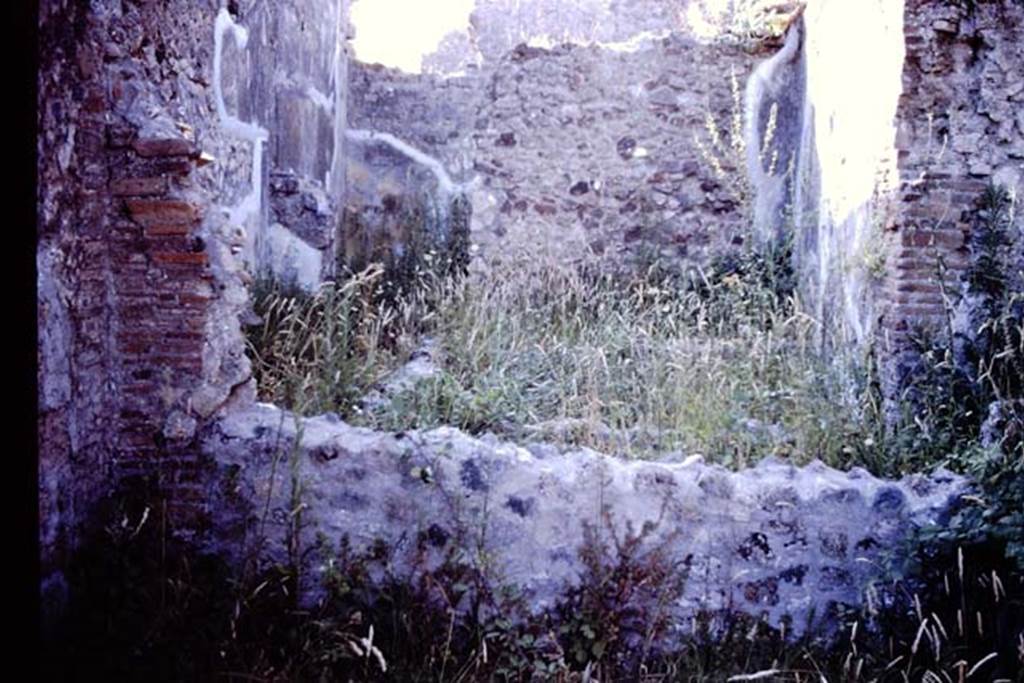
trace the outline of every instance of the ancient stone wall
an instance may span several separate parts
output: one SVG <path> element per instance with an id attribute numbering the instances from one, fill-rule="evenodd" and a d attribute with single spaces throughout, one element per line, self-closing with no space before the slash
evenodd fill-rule
<path id="1" fill-rule="evenodd" d="M 624 43 L 641 34 L 664 35 L 682 26 L 684 2 L 669 0 L 633 0 L 629 2 L 608 2 L 601 0 L 586 0 L 571 3 L 558 0 L 478 0 L 470 17 L 472 44 L 485 62 L 498 62 L 521 43 L 545 43 L 548 47 L 563 43 L 586 44 L 595 42 Z"/>
<path id="2" fill-rule="evenodd" d="M 61 592 L 60 574 L 95 503 L 127 477 L 152 476 L 168 496 L 171 527 L 193 532 L 209 508 L 197 486 L 205 466 L 194 446 L 196 429 L 232 402 L 252 399 L 251 371 L 238 323 L 259 265 L 249 258 L 254 232 L 266 225 L 267 169 L 257 162 L 264 144 L 277 143 L 277 130 L 306 135 L 306 118 L 316 118 L 318 132 L 327 127 L 319 116 L 272 105 L 262 108 L 243 104 L 274 96 L 273 79 L 258 98 L 248 88 L 249 56 L 233 22 L 245 20 L 248 9 L 274 26 L 276 40 L 299 39 L 306 5 L 344 17 L 342 3 L 266 3 L 238 3 L 235 18 L 214 4 L 187 2 L 128 4 L 113 0 L 86 4 L 55 0 L 42 3 L 40 15 L 38 226 L 40 533 L 43 574 L 56 598 Z M 284 151 L 270 155 L 270 172 L 280 163 L 286 171 L 339 196 L 344 174 L 329 175 L 334 153 L 321 137 L 288 141 Z M 336 41 L 327 60 L 344 60 L 342 24 L 327 22 Z M 255 139 L 245 117 L 266 114 L 267 141 Z M 288 53 L 295 57 L 294 72 L 303 74 L 302 51 L 277 51 L 276 66 L 282 69 Z M 234 47 L 225 49 L 223 38 L 230 32 Z M 268 46 L 266 29 L 258 38 Z M 302 240 L 300 228 L 289 239 Z"/>
<path id="3" fill-rule="evenodd" d="M 347 85 L 345 0 L 129 3 L 46 0 L 40 13 L 38 249 L 40 506 L 44 591 L 59 598 L 64 565 L 95 502 L 126 478 L 154 475 L 167 496 L 171 526 L 185 533 L 211 523 L 213 545 L 254 533 L 255 501 L 271 499 L 276 542 L 287 525 L 286 492 L 267 470 L 294 434 L 295 417 L 253 403 L 253 388 L 239 323 L 261 268 L 310 287 L 332 271 L 339 207 L 344 196 L 369 204 L 415 189 L 469 194 L 473 207 L 472 239 L 489 259 L 520 251 L 570 259 L 591 251 L 612 258 L 652 251 L 675 260 L 703 258 L 709 247 L 733 242 L 745 226 L 741 158 L 730 145 L 736 111 L 731 72 L 742 85 L 753 59 L 739 48 L 706 45 L 678 32 L 616 47 L 600 44 L 517 47 L 459 78 L 418 77 L 356 64 Z M 471 439 L 448 430 L 402 437 L 354 430 L 325 417 L 302 423 L 308 434 L 296 452 L 311 498 L 309 546 L 318 527 L 335 542 L 346 532 L 369 544 L 377 535 L 399 548 L 420 532 L 438 549 L 455 537 L 452 525 L 485 525 L 511 579 L 550 599 L 578 568 L 572 555 L 581 523 L 608 501 L 615 518 L 639 528 L 666 512 L 665 524 L 691 540 L 671 548 L 693 578 L 703 576 L 712 608 L 734 603 L 776 619 L 808 609 L 818 590 L 835 602 L 858 601 L 870 559 L 908 527 L 937 518 L 962 483 L 948 477 L 892 483 L 815 468 L 798 471 L 777 463 L 733 476 L 709 467 L 617 462 L 587 452 L 560 454 Z M 970 204 L 990 178 L 1019 189 L 1024 155 L 1022 9 L 1017 3 L 979 3 L 971 16 L 945 2 L 907 0 L 903 92 L 897 113 L 901 201 L 889 231 L 900 243 L 888 264 L 883 329 L 898 338 L 915 322 L 942 319 L 943 291 L 931 277 L 940 254 L 954 277 L 966 267 Z M 560 546 L 553 555 L 537 538 Z"/>
<path id="4" fill-rule="evenodd" d="M 898 112 L 898 137 L 901 217 L 895 231 L 898 241 L 886 266 L 887 281 L 884 299 L 888 305 L 882 325 L 886 343 L 898 350 L 915 326 L 935 327 L 944 324 L 948 301 L 961 291 L 960 279 L 970 264 L 969 241 L 976 202 L 991 181 L 1003 185 L 1021 198 L 1024 187 L 1024 7 L 1014 2 L 972 3 L 973 11 L 955 5 L 924 0 L 908 0 L 905 15 L 906 58 L 903 71 L 903 89 Z M 1024 227 L 1017 209 L 1017 244 L 1024 242 Z"/>
<path id="5" fill-rule="evenodd" d="M 493 590 L 509 589 L 525 597 L 534 612 L 552 609 L 585 574 L 582 554 L 588 526 L 606 547 L 604 561 L 615 562 L 615 548 L 642 536 L 638 558 L 657 554 L 669 569 L 668 581 L 685 583 L 678 595 L 664 587 L 651 587 L 671 615 L 669 640 L 686 636 L 698 612 L 747 614 L 797 635 L 809 627 L 825 633 L 840 606 L 880 605 L 887 597 L 886 561 L 899 562 L 906 533 L 918 526 L 944 522 L 968 487 L 966 480 L 946 472 L 908 477 L 899 482 L 880 480 L 857 468 L 845 474 L 815 462 L 801 469 L 771 458 L 741 473 L 703 464 L 699 455 L 678 463 L 631 461 L 582 449 L 564 452 L 545 444 L 514 445 L 489 436 L 474 438 L 452 428 L 392 434 L 350 427 L 331 415 L 303 420 L 264 403 L 229 416 L 208 433 L 204 447 L 220 476 L 209 481 L 208 497 L 216 502 L 217 551 L 231 556 L 249 552 L 271 563 L 299 562 L 307 601 L 321 596 L 327 567 L 344 570 L 340 547 L 379 558 L 376 570 L 412 582 L 419 572 L 435 569 L 453 548 L 485 575 Z"/>
<path id="6" fill-rule="evenodd" d="M 413 229 L 442 230 L 454 196 L 464 191 L 473 177 L 473 148 L 476 117 L 483 95 L 477 77 L 453 78 L 405 74 L 399 71 L 352 62 L 349 71 L 349 92 L 348 189 L 344 232 L 346 261 L 354 267 L 370 258 L 383 258 L 400 252 L 413 236 Z"/>
<path id="7" fill-rule="evenodd" d="M 39 403 L 39 501 L 42 577 L 49 580 L 55 567 L 63 565 L 74 545 L 73 526 L 99 494 L 110 466 L 113 435 L 106 418 L 114 412 L 114 398 L 107 385 L 111 370 L 109 261 L 105 228 L 107 172 L 100 159 L 106 140 L 104 113 L 107 93 L 102 84 L 85 78 L 96 66 L 99 55 L 90 60 L 79 59 L 79 46 L 90 28 L 84 8 L 77 2 L 66 8 L 54 2 L 43 2 L 40 9 L 40 44 L 48 47 L 40 52 L 38 206 L 37 247 L 39 348 L 38 353 Z M 44 595 L 49 588 L 59 595 L 60 581 L 43 582 Z M 73 91 L 67 86 L 70 82 L 79 84 Z M 82 207 L 84 197 L 92 199 Z"/>
<path id="8" fill-rule="evenodd" d="M 247 228 L 246 256 L 256 273 L 311 289 L 334 272 L 337 226 L 345 185 L 344 163 L 347 78 L 347 0 L 296 0 L 280 3 L 249 3 L 241 8 L 237 21 L 224 15 L 215 23 L 220 52 L 218 89 L 214 94 L 221 128 L 240 144 L 249 146 L 254 153 L 250 174 L 258 177 L 244 195 L 234 197 L 232 219 Z"/>
<path id="9" fill-rule="evenodd" d="M 624 255 L 662 256 L 672 261 L 702 257 L 711 245 L 722 246 L 743 236 L 745 185 L 741 151 L 730 146 L 741 85 L 753 59 L 737 47 L 707 46 L 679 35 L 640 42 L 627 50 L 568 44 L 549 49 L 520 46 L 492 65 L 455 78 L 409 75 L 375 66 L 352 64 L 349 119 L 351 127 L 389 132 L 439 160 L 453 177 L 466 183 L 473 207 L 472 237 L 486 261 L 509 253 L 546 251 L 560 261 L 593 252 L 621 260 Z M 380 161 L 364 159 L 351 184 L 369 176 L 377 182 L 395 165 L 393 152 Z M 721 136 L 718 145 L 706 126 L 709 119 Z"/>
<path id="10" fill-rule="evenodd" d="M 742 84 L 749 70 L 750 58 L 738 50 L 708 47 L 675 35 L 634 51 L 617 52 L 599 47 L 562 46 L 550 51 L 525 47 L 506 56 L 489 82 L 489 97 L 479 115 L 483 127 L 476 132 L 477 169 L 485 179 L 474 195 L 474 208 L 480 212 L 476 234 L 484 248 L 496 252 L 520 244 L 533 250 L 540 239 L 552 243 L 554 255 L 573 257 L 587 251 L 614 257 L 639 250 L 671 260 L 701 257 L 710 245 L 721 246 L 743 234 L 743 171 L 731 157 L 728 138 L 737 104 L 733 101 L 730 73 Z M 717 151 L 705 126 L 708 117 L 721 132 L 724 144 Z M 721 176 L 698 147 L 697 140 L 724 162 Z"/>
<path id="11" fill-rule="evenodd" d="M 225 264 L 218 251 L 228 248 L 210 219 L 209 205 L 217 190 L 231 184 L 200 167 L 214 155 L 224 155 L 219 137 L 211 130 L 205 96 L 213 12 L 190 3 L 164 7 L 48 2 L 41 9 L 39 184 L 40 202 L 38 233 L 40 332 L 40 494 L 41 540 L 44 577 L 64 564 L 93 505 L 118 479 L 143 473 L 157 475 L 173 496 L 171 512 L 176 519 L 189 520 L 197 503 L 193 487 L 200 471 L 196 453 L 186 447 L 200 414 L 208 416 L 249 373 L 234 320 L 245 292 L 241 284 L 214 273 Z"/>

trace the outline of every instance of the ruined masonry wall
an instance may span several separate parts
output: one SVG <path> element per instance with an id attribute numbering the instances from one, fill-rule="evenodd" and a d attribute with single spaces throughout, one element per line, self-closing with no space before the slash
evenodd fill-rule
<path id="1" fill-rule="evenodd" d="M 263 133 L 266 138 L 259 161 L 253 168 L 261 176 L 253 190 L 235 198 L 235 207 L 247 229 L 246 255 L 259 275 L 271 274 L 277 279 L 311 289 L 335 272 L 338 215 L 346 187 L 344 167 L 347 78 L 347 0 L 290 0 L 276 3 L 243 2 L 237 17 L 226 25 L 222 40 L 221 85 L 226 114 L 242 123 L 234 137 L 244 142 L 248 135 Z"/>
<path id="2" fill-rule="evenodd" d="M 329 45 L 314 43 L 310 49 L 330 48 L 326 60 L 307 62 L 303 51 L 276 50 L 271 80 L 257 83 L 250 75 L 256 57 L 229 39 L 217 67 L 215 33 L 219 14 L 217 3 L 171 2 L 138 4 L 107 0 L 87 4 L 49 0 L 40 7 L 40 33 L 37 250 L 39 332 L 39 513 L 44 595 L 59 603 L 63 589 L 61 575 L 97 502 L 127 478 L 154 477 L 167 497 L 170 526 L 182 533 L 200 530 L 210 509 L 200 484 L 210 463 L 196 450 L 195 435 L 205 422 L 231 406 L 251 402 L 254 392 L 239 325 L 258 266 L 246 258 L 256 230 L 266 224 L 269 175 L 279 170 L 329 205 L 343 192 L 344 173 L 329 174 L 335 159 L 323 117 L 295 104 L 296 81 L 305 98 L 317 100 L 313 87 L 343 71 L 334 67 L 345 60 L 343 24 L 327 21 Z M 329 3 L 295 0 L 281 3 L 238 2 L 236 21 L 257 27 L 248 46 L 271 51 L 268 34 L 286 43 L 320 21 L 310 8 L 344 16 L 344 0 Z M 254 121 L 268 130 L 268 164 L 256 165 L 257 146 L 240 134 L 238 124 Z M 291 243 L 304 240 L 295 225 L 282 227 Z M 292 77 L 275 100 L 275 90 L 286 70 Z M 344 119 L 344 102 L 329 107 Z M 219 107 L 218 86 L 223 86 L 224 107 Z M 322 209 L 316 217 L 334 225 Z"/>
<path id="3" fill-rule="evenodd" d="M 945 286 L 952 292 L 959 291 L 959 279 L 968 268 L 972 209 L 989 182 L 997 182 L 1015 191 L 1019 202 L 1024 193 L 1024 8 L 1018 3 L 977 3 L 973 15 L 949 3 L 924 0 L 908 0 L 905 17 L 906 57 L 903 73 L 903 93 L 899 104 L 897 137 L 901 214 L 896 230 L 898 242 L 887 264 L 883 334 L 897 349 L 915 325 L 941 325 L 945 315 L 943 287 L 938 276 L 940 256 L 947 270 Z M 1024 224 L 1018 207 L 1017 241 L 1024 244 Z"/>
<path id="4" fill-rule="evenodd" d="M 202 465 L 188 443 L 199 417 L 209 415 L 249 373 L 237 327 L 237 304 L 244 296 L 241 282 L 228 280 L 224 244 L 208 209 L 219 187 L 231 187 L 224 173 L 200 168 L 200 149 L 225 159 L 229 152 L 209 123 L 206 93 L 212 12 L 185 2 L 166 7 L 124 8 L 118 3 L 46 3 L 41 8 L 38 259 L 40 340 L 39 354 L 40 536 L 44 585 L 57 600 L 61 591 L 60 569 L 65 565 L 95 504 L 121 477 L 158 472 L 171 496 L 170 513 L 176 520 L 191 520 L 199 504 L 195 486 Z"/>
<path id="5" fill-rule="evenodd" d="M 740 90 L 754 59 L 736 48 L 702 46 L 686 37 L 674 36 L 649 42 L 633 52 L 569 44 L 549 50 L 520 46 L 493 65 L 453 79 L 411 75 L 354 62 L 350 69 L 349 126 L 389 132 L 442 161 L 456 179 L 472 182 L 472 237 L 486 261 L 518 253 L 549 253 L 555 260 L 572 259 L 591 252 L 615 260 L 642 252 L 672 260 L 701 259 L 709 247 L 725 245 L 740 235 L 746 219 L 739 210 L 744 191 L 741 158 L 720 150 L 715 154 L 724 161 L 721 177 L 702 155 L 695 138 L 710 149 L 714 146 L 704 123 L 710 114 L 727 146 L 735 108 L 729 73 L 735 73 Z M 370 184 L 388 173 L 391 157 L 356 170 L 355 187 L 369 174 Z M 359 201 L 367 201 L 373 191 L 364 191 Z"/>
<path id="6" fill-rule="evenodd" d="M 40 533 L 45 595 L 60 600 L 61 575 L 95 503 L 126 478 L 155 475 L 168 499 L 171 526 L 181 531 L 215 530 L 210 539 L 233 539 L 253 531 L 252 501 L 285 494 L 265 477 L 281 413 L 254 405 L 251 373 L 239 327 L 254 276 L 257 235 L 283 273 L 297 270 L 289 254 L 319 254 L 315 278 L 330 269 L 331 228 L 347 179 L 344 124 L 388 132 L 442 161 L 456 181 L 473 181 L 474 238 L 488 258 L 547 250 L 559 258 L 593 251 L 614 258 L 648 246 L 673 259 L 699 257 L 743 226 L 732 168 L 720 179 L 697 149 L 707 111 L 725 132 L 731 118 L 730 66 L 742 84 L 753 58 L 672 35 L 629 53 L 595 47 L 517 48 L 488 69 L 442 83 L 354 66 L 351 116 L 345 103 L 343 1 L 239 2 L 231 22 L 247 29 L 249 41 L 226 40 L 215 60 L 219 3 L 45 0 L 40 9 L 38 236 Z M 405 530 L 417 529 L 438 549 L 457 536 L 452 525 L 476 528 L 482 505 L 490 505 L 493 551 L 505 554 L 508 575 L 547 598 L 578 569 L 571 558 L 577 535 L 565 532 L 608 500 L 616 519 L 641 524 L 668 507 L 669 525 L 710 549 L 672 547 L 710 590 L 711 605 L 739 604 L 777 619 L 806 608 L 816 590 L 839 602 L 856 599 L 870 558 L 911 526 L 939 518 L 962 484 L 951 477 L 886 484 L 864 474 L 772 464 L 736 475 L 705 467 L 617 462 L 586 452 L 559 454 L 476 440 L 448 430 L 402 437 L 352 430 L 325 417 L 309 422 L 302 463 L 313 502 L 309 515 L 335 541 L 344 532 L 401 543 Z M 889 262 L 884 329 L 897 338 L 916 322 L 940 319 L 942 294 L 930 279 L 938 253 L 957 275 L 967 266 L 968 207 L 990 178 L 1020 188 L 1024 155 L 1023 8 L 1011 3 L 980 3 L 971 18 L 945 3 L 908 0 L 903 95 L 897 115 L 902 208 L 894 225 L 899 250 Z M 442 486 L 425 488 L 408 474 L 429 465 Z M 397 169 L 383 154 L 362 161 Z M 267 131 L 263 144 L 239 132 Z M 550 555 L 537 538 L 561 547 Z"/>
<path id="7" fill-rule="evenodd" d="M 40 11 L 40 44 L 50 48 L 40 53 L 39 106 L 39 141 L 37 255 L 38 278 L 39 490 L 40 538 L 43 579 L 66 561 L 74 542 L 70 530 L 101 489 L 109 465 L 112 437 L 106 417 L 113 413 L 113 395 L 106 389 L 112 361 L 109 327 L 112 316 L 108 282 L 109 267 L 105 230 L 107 171 L 98 158 L 105 143 L 105 90 L 99 83 L 80 84 L 77 93 L 66 92 L 66 83 L 79 82 L 91 63 L 80 64 L 76 59 L 77 46 L 88 26 L 80 4 L 66 9 L 44 1 Z M 97 198 L 86 206 L 76 206 L 80 194 Z M 60 182 L 74 177 L 77 187 Z"/>
<path id="8" fill-rule="evenodd" d="M 598 533 L 613 560 L 615 544 L 647 530 L 640 552 L 660 554 L 686 586 L 670 605 L 671 639 L 686 635 L 693 616 L 702 611 L 750 614 L 797 636 L 809 625 L 822 634 L 834 624 L 836 606 L 864 606 L 872 589 L 879 605 L 890 582 L 886 561 L 899 562 L 903 539 L 914 527 L 946 521 L 968 483 L 947 472 L 911 476 L 897 482 L 877 479 L 860 468 L 844 473 L 815 462 L 801 469 L 772 458 L 739 473 L 704 464 L 698 456 L 676 463 L 623 460 L 584 449 L 562 452 L 550 445 L 517 446 L 489 436 L 474 438 L 451 428 L 391 434 L 350 427 L 331 415 L 299 420 L 270 405 L 260 404 L 220 421 L 203 442 L 209 458 L 217 463 L 219 476 L 209 482 L 208 496 L 216 502 L 217 551 L 229 554 L 245 547 L 260 547 L 265 561 L 287 563 L 290 548 L 302 557 L 305 599 L 314 600 L 322 594 L 324 571 L 346 539 L 356 555 L 376 548 L 389 577 L 409 577 L 436 567 L 451 549 L 473 549 L 464 556 L 479 565 L 494 590 L 505 587 L 524 595 L 537 613 L 554 607 L 585 573 L 580 556 L 587 524 Z M 302 525 L 296 538 L 292 521 L 294 476 L 302 483 Z M 275 475 L 282 457 L 290 463 L 288 476 Z"/>

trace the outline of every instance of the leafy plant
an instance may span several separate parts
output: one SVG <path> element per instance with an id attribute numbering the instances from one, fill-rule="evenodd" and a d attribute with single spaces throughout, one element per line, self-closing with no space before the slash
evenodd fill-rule
<path id="1" fill-rule="evenodd" d="M 913 421 L 903 417 L 896 425 L 920 449 L 933 453 L 930 457 L 971 475 L 979 486 L 979 496 L 966 501 L 941 529 L 928 529 L 921 538 L 936 551 L 950 555 L 953 549 L 967 549 L 974 554 L 1001 557 L 1014 572 L 1024 572 L 1024 439 L 1024 276 L 1011 235 L 1015 219 L 1013 199 L 1005 189 L 990 186 L 979 200 L 972 231 L 972 262 L 964 278 L 963 293 L 950 299 L 947 328 L 943 334 L 929 336 L 918 347 L 918 363 L 906 376 L 906 394 L 915 413 Z"/>
<path id="2" fill-rule="evenodd" d="M 1014 220 L 1013 199 L 1005 189 L 990 187 L 980 199 L 973 226 L 971 243 L 972 259 L 961 292 L 947 292 L 947 328 L 939 332 L 919 333 L 913 341 L 916 361 L 904 374 L 902 391 L 917 412 L 914 421 L 903 425 L 908 431 L 925 436 L 932 449 L 950 454 L 964 451 L 985 438 L 1003 452 L 1024 455 L 1024 287 L 1024 273 L 1018 261 L 1011 233 Z M 983 433 L 990 417 L 998 421 L 999 435 Z M 939 282 L 945 282 L 944 273 L 939 272 Z"/>
<path id="3" fill-rule="evenodd" d="M 670 561 L 664 550 L 673 541 L 672 537 L 651 548 L 650 539 L 657 525 L 649 524 L 638 532 L 628 525 L 624 537 L 619 539 L 608 515 L 603 520 L 613 543 L 609 546 L 600 530 L 591 525 L 584 525 L 584 542 L 579 553 L 585 569 L 579 586 L 569 591 L 558 609 L 559 637 L 574 666 L 585 669 L 600 680 L 605 676 L 638 675 L 649 665 L 656 646 L 671 626 L 667 607 L 681 596 L 687 573 L 685 567 Z"/>

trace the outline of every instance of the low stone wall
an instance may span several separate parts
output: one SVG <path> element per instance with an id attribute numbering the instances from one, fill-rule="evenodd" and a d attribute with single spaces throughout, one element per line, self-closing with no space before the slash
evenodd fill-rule
<path id="1" fill-rule="evenodd" d="M 208 496 L 214 514 L 214 549 L 230 554 L 261 546 L 264 561 L 287 563 L 289 542 L 303 551 L 307 597 L 317 596 L 327 559 L 322 552 L 348 538 L 354 551 L 384 548 L 390 554 L 389 569 L 397 574 L 436 566 L 453 544 L 485 568 L 494 585 L 517 588 L 537 613 L 553 607 L 585 573 L 580 554 L 588 525 L 612 548 L 642 534 L 644 552 L 656 552 L 686 584 L 670 606 L 673 622 L 682 625 L 703 610 L 745 613 L 799 634 L 813 614 L 826 619 L 836 605 L 861 605 L 872 582 L 884 583 L 886 556 L 899 561 L 899 543 L 912 528 L 942 521 L 967 486 L 964 479 L 945 472 L 887 482 L 858 469 L 844 473 L 815 462 L 800 469 L 773 458 L 736 473 L 693 459 L 679 463 L 631 461 L 609 457 L 584 449 L 561 453 L 551 445 L 518 446 L 489 437 L 474 438 L 452 428 L 393 434 L 354 428 L 329 415 L 303 420 L 269 405 L 260 404 L 218 422 L 206 435 L 203 446 L 219 472 Z M 296 510 L 302 518 L 296 533 Z"/>

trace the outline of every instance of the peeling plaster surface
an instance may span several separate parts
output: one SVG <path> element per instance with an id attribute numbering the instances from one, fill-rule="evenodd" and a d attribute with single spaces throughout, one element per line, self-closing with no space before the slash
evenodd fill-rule
<path id="1" fill-rule="evenodd" d="M 217 111 L 221 126 L 227 134 L 252 144 L 250 179 L 250 190 L 236 206 L 227 209 L 228 218 L 231 224 L 247 229 L 247 234 L 251 235 L 246 246 L 247 261 L 256 269 L 260 243 L 265 239 L 259 219 L 262 205 L 264 143 L 269 139 L 269 132 L 257 124 L 243 121 L 228 112 L 224 99 L 222 83 L 222 65 L 225 35 L 230 35 L 239 50 L 245 50 L 249 40 L 249 30 L 235 22 L 226 8 L 222 8 L 217 15 L 214 30 L 214 94 Z"/>
<path id="2" fill-rule="evenodd" d="M 245 259 L 251 273 L 293 278 L 296 273 L 306 273 L 315 261 L 322 265 L 317 282 L 332 274 L 336 259 L 333 230 L 346 188 L 345 160 L 347 104 L 347 0 L 313 3 L 298 0 L 269 7 L 258 4 L 235 20 L 225 8 L 218 12 L 214 27 L 213 87 L 216 112 L 223 131 L 249 148 L 245 153 L 248 168 L 235 171 L 249 177 L 249 189 L 234 205 L 225 208 L 229 222 L 244 229 L 246 236 Z M 305 226 L 281 222 L 281 227 L 296 234 L 284 251 L 282 234 L 271 234 L 277 207 L 267 185 L 272 176 L 289 173 L 304 184 L 317 183 L 328 200 L 317 235 L 329 235 L 326 243 L 319 239 L 307 244 L 320 252 L 314 259 L 309 249 L 294 241 L 306 238 Z M 225 99 L 235 99 L 238 113 L 230 113 Z M 293 44 L 291 49 L 280 50 L 277 41 Z M 301 258 L 301 262 L 288 262 L 285 255 Z M 229 53 L 228 42 L 237 48 Z"/>
<path id="3" fill-rule="evenodd" d="M 445 198 L 450 198 L 459 193 L 472 188 L 474 181 L 470 181 L 466 183 L 456 183 L 451 177 L 441 161 L 427 154 L 389 133 L 369 130 L 349 129 L 346 136 L 351 140 L 363 143 L 382 143 L 394 149 L 406 157 L 428 169 L 437 180 L 439 193 Z"/>
<path id="4" fill-rule="evenodd" d="M 784 46 L 773 56 L 759 64 L 748 81 L 746 99 L 748 165 L 756 188 L 755 227 L 762 241 L 792 235 L 800 288 L 822 328 L 825 342 L 833 348 L 864 348 L 874 334 L 875 315 L 872 264 L 884 259 L 884 230 L 891 221 L 891 205 L 899 188 L 896 151 L 897 107 L 903 90 L 904 40 L 904 9 L 902 1 L 809 0 L 802 17 L 790 29 Z M 774 108 L 769 117 L 765 113 L 769 104 Z"/>
<path id="5" fill-rule="evenodd" d="M 323 252 L 309 245 L 298 236 L 278 223 L 274 223 L 269 227 L 267 237 L 267 248 L 271 270 L 284 283 L 297 286 L 308 292 L 315 290 L 322 283 Z"/>

